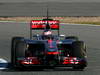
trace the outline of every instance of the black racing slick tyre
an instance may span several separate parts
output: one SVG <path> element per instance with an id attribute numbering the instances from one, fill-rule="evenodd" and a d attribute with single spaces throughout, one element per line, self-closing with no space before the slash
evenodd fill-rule
<path id="1" fill-rule="evenodd" d="M 72 39 L 78 41 L 80 39 L 78 37 L 74 36 L 68 36 L 64 38 L 67 39 Z"/>
<path id="2" fill-rule="evenodd" d="M 25 51 L 27 48 L 27 46 L 25 42 L 21 41 L 17 42 L 15 49 L 15 54 L 16 58 L 26 57 L 25 56 Z"/>
<path id="3" fill-rule="evenodd" d="M 73 57 L 76 57 L 84 59 L 84 64 L 82 64 L 78 66 L 73 66 L 73 69 L 79 69 L 83 70 L 87 65 L 86 56 L 86 46 L 84 42 L 82 41 L 76 41 L 72 43 L 72 49 L 73 47 L 72 52 Z"/>
<path id="4" fill-rule="evenodd" d="M 86 67 L 82 66 L 74 66 L 73 69 L 78 70 L 82 70 Z"/>
<path id="5" fill-rule="evenodd" d="M 16 61 L 15 66 L 17 68 L 22 68 L 22 66 L 19 61 L 19 59 L 21 59 L 25 58 L 25 53 L 27 49 L 27 46 L 25 42 L 24 41 L 20 41 L 16 43 L 15 50 L 15 63 Z"/>
<path id="6" fill-rule="evenodd" d="M 24 37 L 13 37 L 11 41 L 11 63 L 13 66 L 16 62 L 15 61 L 15 50 L 17 42 L 18 42 L 24 39 Z"/>
<path id="7" fill-rule="evenodd" d="M 85 58 L 86 56 L 86 46 L 84 42 L 82 41 L 76 41 L 72 43 L 72 49 L 73 47 L 72 52 L 73 56 L 81 58 Z"/>

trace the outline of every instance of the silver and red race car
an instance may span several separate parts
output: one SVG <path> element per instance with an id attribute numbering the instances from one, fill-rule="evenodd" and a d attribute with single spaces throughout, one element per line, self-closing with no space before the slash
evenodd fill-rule
<path id="1" fill-rule="evenodd" d="M 87 59 L 86 50 L 86 46 L 84 42 L 84 41 L 79 40 L 78 37 L 74 36 L 68 36 L 60 35 L 60 28 L 59 21 L 57 20 L 48 19 L 44 19 L 42 20 L 32 20 L 30 24 L 30 39 L 27 39 L 23 37 L 14 37 L 12 38 L 11 53 L 11 63 L 12 63 L 14 67 L 27 67 L 25 68 L 33 67 L 31 68 L 42 67 L 72 67 L 74 69 L 84 69 L 87 65 Z M 36 33 L 32 31 L 35 30 L 41 30 L 42 33 L 40 34 L 34 34 Z M 55 35 L 54 36 L 53 31 L 57 31 L 57 35 Z"/>

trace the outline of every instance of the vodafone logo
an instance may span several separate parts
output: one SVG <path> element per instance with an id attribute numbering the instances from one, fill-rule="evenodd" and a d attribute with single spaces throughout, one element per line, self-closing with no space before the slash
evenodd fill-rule
<path id="1" fill-rule="evenodd" d="M 50 24 L 56 24 L 60 22 L 56 20 L 52 21 L 47 21 L 37 20 L 33 20 L 32 23 L 33 25 L 38 24 L 47 24 L 47 22 Z"/>

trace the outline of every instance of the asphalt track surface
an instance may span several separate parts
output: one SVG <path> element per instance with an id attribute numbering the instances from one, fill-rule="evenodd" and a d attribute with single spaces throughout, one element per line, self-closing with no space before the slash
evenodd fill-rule
<path id="1" fill-rule="evenodd" d="M 8 3 L 9 2 L 55 2 L 53 1 L 60 2 L 100 2 L 100 0 L 0 0 L 0 2 Z"/>
<path id="2" fill-rule="evenodd" d="M 97 1 L 93 2 L 94 1 L 88 2 L 78 2 L 80 1 L 76 2 L 63 2 L 65 1 L 59 2 L 60 1 L 56 2 L 58 1 L 54 2 L 56 1 L 47 2 L 43 1 L 45 2 L 10 2 L 8 3 L 4 2 L 0 2 L 0 16 L 5 17 L 10 16 L 14 17 L 19 16 L 46 16 L 47 12 L 47 6 L 49 9 L 49 16 L 100 16 L 100 4 L 99 0 L 97 3 Z"/>
<path id="3" fill-rule="evenodd" d="M 94 26 L 90 25 L 92 26 L 86 25 L 77 25 L 65 24 L 61 24 L 61 32 L 59 33 L 69 35 L 75 35 L 79 37 L 81 39 L 79 40 L 84 40 L 87 45 L 87 49 L 88 61 L 88 67 L 83 71 L 77 71 L 73 70 L 70 68 L 57 68 L 53 70 L 52 69 L 46 70 L 33 70 L 29 71 L 25 70 L 27 71 L 9 70 L 11 69 L 0 71 L 0 75 L 100 75 L 100 40 L 99 42 L 100 38 L 100 26 Z M 11 37 L 16 36 L 22 36 L 28 38 L 29 36 L 29 23 L 10 23 L 0 22 L 0 58 L 2 58 L 8 61 L 9 63 L 10 61 L 10 51 L 11 41 Z"/>

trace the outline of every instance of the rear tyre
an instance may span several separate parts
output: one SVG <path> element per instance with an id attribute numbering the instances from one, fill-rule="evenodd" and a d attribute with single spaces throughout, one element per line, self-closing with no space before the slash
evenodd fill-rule
<path id="1" fill-rule="evenodd" d="M 73 47 L 72 52 L 73 57 L 76 57 L 84 59 L 85 61 L 84 60 L 85 63 L 81 65 L 77 66 L 73 66 L 73 69 L 84 69 L 85 68 L 87 64 L 86 59 L 86 46 L 84 42 L 82 41 L 76 41 L 72 43 L 72 49 Z"/>
<path id="2" fill-rule="evenodd" d="M 17 43 L 18 42 L 23 40 L 25 38 L 23 37 L 13 37 L 11 41 L 11 63 L 13 66 L 16 62 L 15 61 L 15 47 Z"/>
<path id="3" fill-rule="evenodd" d="M 78 37 L 74 36 L 68 36 L 64 38 L 67 39 L 72 39 L 78 41 L 80 39 Z"/>

